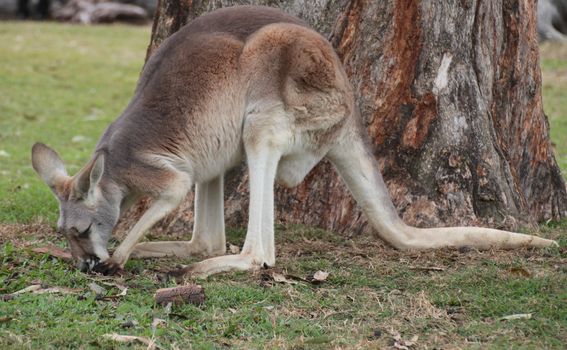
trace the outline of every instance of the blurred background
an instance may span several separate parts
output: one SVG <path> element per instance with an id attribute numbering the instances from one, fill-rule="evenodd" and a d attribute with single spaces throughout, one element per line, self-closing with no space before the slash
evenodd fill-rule
<path id="1" fill-rule="evenodd" d="M 120 22 L 141 24 L 139 23 L 147 23 L 152 19 L 156 9 L 158 0 L 0 0 L 0 19 L 8 20 L 13 19 L 31 19 L 44 20 L 49 19 L 87 24 L 94 23 L 105 23 Z M 552 40 L 567 41 L 567 0 L 538 0 L 538 33 L 541 41 Z"/>
<path id="2" fill-rule="evenodd" d="M 107 23 L 120 22 L 138 24 L 148 23 L 153 16 L 156 9 L 157 0 L 113 0 L 109 1 L 101 0 L 0 0 L 0 19 L 26 19 L 45 20 L 49 19 L 86 24 L 97 23 Z"/>

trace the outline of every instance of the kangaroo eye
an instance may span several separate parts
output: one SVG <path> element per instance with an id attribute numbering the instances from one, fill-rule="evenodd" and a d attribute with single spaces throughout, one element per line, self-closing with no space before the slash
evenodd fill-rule
<path id="1" fill-rule="evenodd" d="M 89 235 L 92 224 L 92 222 L 84 231 L 80 232 L 79 231 L 79 236 L 87 236 Z"/>

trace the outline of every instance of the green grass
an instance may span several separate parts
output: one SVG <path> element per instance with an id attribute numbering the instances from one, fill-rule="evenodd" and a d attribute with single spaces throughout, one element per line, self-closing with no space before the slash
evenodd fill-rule
<path id="1" fill-rule="evenodd" d="M 555 155 L 559 165 L 562 170 L 564 178 L 567 179 L 567 44 L 547 43 L 541 46 L 541 64 L 543 79 L 543 96 L 544 110 L 549 119 L 551 136 L 552 141 L 555 146 Z"/>
<path id="2" fill-rule="evenodd" d="M 117 117 L 130 99 L 142 66 L 150 32 L 149 27 L 101 26 L 84 27 L 49 23 L 34 23 L 0 22 L 0 141 L 0 155 L 0 222 L 27 222 L 34 218 L 44 217 L 53 222 L 56 218 L 58 208 L 48 188 L 41 184 L 30 165 L 30 151 L 34 142 L 41 141 L 60 151 L 70 173 L 74 174 L 87 160 L 104 128 Z"/>
<path id="3" fill-rule="evenodd" d="M 46 255 L 31 253 L 30 247 L 54 243 L 63 247 L 66 243 L 52 231 L 58 210 L 55 199 L 31 169 L 29 155 L 32 142 L 42 141 L 60 151 L 70 173 L 75 173 L 88 158 L 100 134 L 127 104 L 142 66 L 150 31 L 149 27 L 103 26 L 86 27 L 47 23 L 0 23 L 0 152 L 0 229 L 0 294 L 13 293 L 34 283 L 78 289 L 74 294 L 24 294 L 10 301 L 0 301 L 0 349 L 146 348 L 146 346 L 119 344 L 103 338 L 102 334 L 117 333 L 153 338 L 164 349 L 269 348 L 392 348 L 397 333 L 406 341 L 417 335 L 416 348 L 563 348 L 567 340 L 567 254 L 567 221 L 542 226 L 542 235 L 560 240 L 560 248 L 506 252 L 472 252 L 439 251 L 420 253 L 397 252 L 383 246 L 370 237 L 359 237 L 349 240 L 332 233 L 299 227 L 277 227 L 278 271 L 302 278 L 320 269 L 330 273 L 328 280 L 320 285 L 300 281 L 296 284 L 278 284 L 263 277 L 261 273 L 230 273 L 199 281 L 206 290 L 206 303 L 201 306 L 174 306 L 170 312 L 152 300 L 155 289 L 176 285 L 175 281 L 163 279 L 163 273 L 180 262 L 171 259 L 131 261 L 126 266 L 127 276 L 108 280 L 79 272 L 67 263 Z M 543 47 L 544 101 L 558 160 L 565 174 L 567 170 L 567 47 L 547 46 Z M 87 286 L 93 281 L 106 288 L 109 296 L 120 292 L 113 284 L 123 284 L 129 288 L 126 296 L 109 299 L 98 299 Z M 500 320 L 503 316 L 529 312 L 533 318 L 508 321 Z M 229 231 L 228 240 L 234 244 L 242 244 L 243 231 Z M 137 326 L 127 328 L 121 326 L 127 321 L 137 321 Z M 152 328 L 154 318 L 167 320 L 162 324 Z"/>

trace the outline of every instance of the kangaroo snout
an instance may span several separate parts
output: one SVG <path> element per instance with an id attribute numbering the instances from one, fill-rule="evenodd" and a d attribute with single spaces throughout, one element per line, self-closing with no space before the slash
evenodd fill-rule
<path id="1" fill-rule="evenodd" d="M 85 259 L 81 258 L 77 259 L 76 267 L 82 272 L 89 272 L 94 270 L 96 266 L 100 264 L 100 260 L 97 256 L 91 255 L 93 256 L 90 256 Z"/>

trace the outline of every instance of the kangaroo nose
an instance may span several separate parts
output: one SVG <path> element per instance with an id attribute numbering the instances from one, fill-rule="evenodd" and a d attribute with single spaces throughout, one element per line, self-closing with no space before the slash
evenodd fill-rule
<path id="1" fill-rule="evenodd" d="M 77 264 L 77 268 L 83 273 L 88 272 L 89 267 L 88 263 L 84 260 L 80 260 Z"/>
<path id="2" fill-rule="evenodd" d="M 89 257 L 85 259 L 81 259 L 78 263 L 77 268 L 82 272 L 88 272 L 92 270 L 94 266 L 96 266 L 100 261 L 100 259 L 96 256 L 89 256 Z"/>

